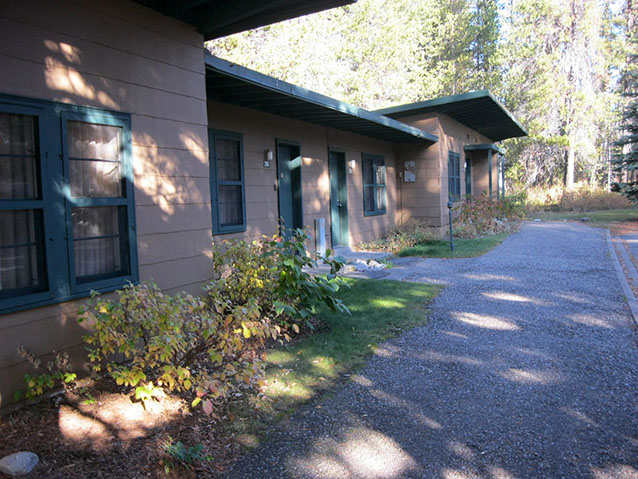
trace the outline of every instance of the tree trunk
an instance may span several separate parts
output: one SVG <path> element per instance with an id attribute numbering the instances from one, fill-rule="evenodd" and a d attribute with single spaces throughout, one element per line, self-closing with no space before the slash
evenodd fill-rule
<path id="1" fill-rule="evenodd" d="M 565 190 L 569 191 L 573 190 L 574 184 L 575 155 L 574 147 L 568 147 L 567 158 L 566 170 L 565 181 Z"/>

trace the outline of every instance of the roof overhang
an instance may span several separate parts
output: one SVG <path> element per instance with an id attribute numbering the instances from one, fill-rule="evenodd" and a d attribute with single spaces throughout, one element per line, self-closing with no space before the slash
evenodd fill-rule
<path id="1" fill-rule="evenodd" d="M 505 154 L 504 150 L 497 146 L 493 144 L 473 144 L 464 146 L 464 151 L 493 151 L 501 155 Z"/>
<path id="2" fill-rule="evenodd" d="M 179 1 L 171 0 L 133 0 L 138 3 L 196 27 L 198 31 L 204 35 L 205 41 L 221 37 L 301 16 L 354 3 L 357 0 L 231 0 L 183 0 Z"/>
<path id="3" fill-rule="evenodd" d="M 376 112 L 392 118 L 400 118 L 429 113 L 440 113 L 445 115 L 483 135 L 493 141 L 498 141 L 515 137 L 527 136 L 527 131 L 506 107 L 487 90 L 483 90 L 437 98 L 431 100 L 376 110 Z"/>
<path id="4" fill-rule="evenodd" d="M 206 53 L 205 59 L 206 73 L 207 99 L 258 110 L 277 115 L 395 143 L 424 143 L 429 145 L 438 141 L 438 137 L 390 118 L 337 100 L 257 72 Z"/>

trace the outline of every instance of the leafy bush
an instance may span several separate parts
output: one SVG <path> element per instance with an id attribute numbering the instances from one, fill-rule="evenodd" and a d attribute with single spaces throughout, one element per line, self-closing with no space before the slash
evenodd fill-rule
<path id="1" fill-rule="evenodd" d="M 182 392 L 194 389 L 196 393 L 193 407 L 201 402 L 205 412 L 210 415 L 213 411 L 213 401 L 221 402 L 244 389 L 258 389 L 262 384 L 263 367 L 255 352 L 255 346 L 263 346 L 266 338 L 277 337 L 278 331 L 266 320 L 261 320 L 258 308 L 253 304 L 233 305 L 218 295 L 209 294 L 205 300 L 187 294 L 165 295 L 152 282 L 130 285 L 118 291 L 116 300 L 100 298 L 81 314 L 80 321 L 90 321 L 94 332 L 84 337 L 93 371 L 97 373 L 105 372 L 120 385 L 135 388 L 136 399 L 147 400 L 157 395 L 160 389 Z"/>
<path id="2" fill-rule="evenodd" d="M 208 284 L 207 290 L 225 298 L 232 304 L 241 304 L 256 303 L 262 316 L 268 317 L 280 326 L 291 327 L 298 333 L 296 322 L 303 321 L 310 325 L 306 320 L 316 313 L 317 304 L 323 303 L 336 311 L 348 312 L 347 308 L 335 295 L 343 281 L 335 275 L 344 264 L 340 258 L 313 258 L 306 253 L 305 246 L 307 235 L 303 230 L 296 230 L 289 238 L 275 236 L 250 244 L 243 241 L 227 241 L 213 247 L 214 272 L 217 279 Z M 324 276 L 311 275 L 308 268 L 317 268 L 320 261 L 330 265 L 330 272 Z"/>
<path id="3" fill-rule="evenodd" d="M 475 197 L 464 202 L 458 207 L 459 213 L 454 226 L 454 235 L 463 238 L 473 238 L 512 231 L 517 227 L 520 219 L 524 216 L 525 210 L 524 195 L 511 195 L 500 201 L 492 200 L 487 196 Z"/>
<path id="4" fill-rule="evenodd" d="M 422 222 L 412 219 L 394 229 L 389 235 L 382 239 L 358 244 L 357 248 L 361 250 L 378 251 L 386 251 L 396 254 L 400 251 L 417 245 L 432 244 L 441 238 L 433 228 L 426 225 Z"/>
<path id="5" fill-rule="evenodd" d="M 14 398 L 18 401 L 24 398 L 31 400 L 59 386 L 63 386 L 67 390 L 73 387 L 78 375 L 70 370 L 68 353 L 60 353 L 53 350 L 54 360 L 45 364 L 39 359 L 22 347 L 20 347 L 17 352 L 23 359 L 27 360 L 36 371 L 44 370 L 43 373 L 35 375 L 25 374 L 24 379 L 26 386 L 26 391 L 17 391 Z"/>
<path id="6" fill-rule="evenodd" d="M 153 283 L 130 285 L 118 291 L 116 299 L 96 298 L 88 308 L 81 311 L 80 320 L 91 322 L 93 332 L 84 337 L 93 371 L 98 374 L 106 373 L 119 385 L 134 388 L 136 399 L 146 401 L 158 396 L 161 390 L 180 392 L 194 391 L 193 408 L 201 403 L 206 414 L 211 414 L 216 406 L 247 391 L 260 391 L 263 384 L 264 363 L 258 355 L 268 340 L 290 339 L 290 328 L 299 333 L 298 322 L 306 320 L 315 310 L 318 302 L 323 302 L 333 309 L 348 312 L 347 308 L 334 296 L 341 280 L 334 276 L 343 263 L 336 260 L 325 260 L 331 265 L 331 273 L 325 277 L 313 276 L 302 268 L 317 265 L 316 260 L 308 257 L 304 248 L 305 233 L 299 231 L 288 240 L 277 237 L 250 244 L 241 241 L 227 242 L 214 248 L 214 272 L 217 278 L 208 284 L 203 298 L 182 293 L 166 295 Z"/>
<path id="7" fill-rule="evenodd" d="M 204 462 L 212 462 L 213 456 L 203 454 L 204 446 L 200 443 L 193 446 L 187 446 L 180 441 L 176 443 L 169 437 L 168 441 L 162 444 L 162 448 L 164 451 L 171 459 L 163 461 L 165 471 L 168 475 L 175 467 L 173 460 L 187 469 L 188 470 L 192 469 L 192 464 Z"/>

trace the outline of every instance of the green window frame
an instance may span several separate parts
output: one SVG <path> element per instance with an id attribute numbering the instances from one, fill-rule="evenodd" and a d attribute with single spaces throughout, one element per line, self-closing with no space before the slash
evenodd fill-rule
<path id="1" fill-rule="evenodd" d="M 368 216 L 381 215 L 386 213 L 387 198 L 386 183 L 386 172 L 384 156 L 362 153 L 363 190 L 364 216 Z"/>
<path id="2" fill-rule="evenodd" d="M 461 184 L 460 161 L 460 154 L 450 151 L 448 153 L 448 187 L 449 199 L 453 201 L 458 201 L 461 197 Z"/>
<path id="3" fill-rule="evenodd" d="M 212 228 L 213 234 L 223 234 L 246 231 L 246 211 L 243 136 L 241 133 L 209 129 L 209 158 L 212 213 Z M 232 150 L 235 158 L 225 157 Z M 226 171 L 222 166 L 222 162 L 226 162 Z M 234 176 L 227 173 L 234 170 Z M 232 165 L 232 160 L 236 160 L 236 165 Z"/>
<path id="4" fill-rule="evenodd" d="M 91 291 L 105 292 L 114 290 L 138 279 L 133 173 L 131 158 L 131 137 L 130 114 L 4 95 L 0 95 L 0 121 L 5 121 L 4 130 L 0 130 L 0 141 L 10 153 L 0 153 L 0 166 L 5 172 L 0 180 L 0 212 L 16 231 L 30 231 L 28 243 L 16 244 L 13 240 L 0 236 L 0 263 L 19 264 L 14 258 L 22 258 L 29 266 L 32 277 L 29 287 L 11 287 L 16 282 L 5 270 L 5 278 L 0 277 L 0 314 L 66 301 L 90 295 Z M 95 169 L 91 165 L 107 163 L 106 159 L 73 157 L 69 142 L 73 138 L 77 139 L 72 148 L 77 149 L 77 144 L 93 145 L 94 151 L 109 151 L 118 156 L 106 167 Z M 19 144 L 24 133 L 13 130 L 7 125 L 25 120 L 32 122 L 33 144 L 26 155 L 11 153 Z M 19 175 L 24 166 L 13 166 L 22 159 L 35 173 L 30 180 L 34 185 L 29 198 L 17 198 L 11 194 L 21 183 Z M 116 188 L 109 194 L 95 194 L 95 188 Z M 99 235 L 108 224 L 113 230 L 111 235 Z M 86 254 L 76 264 L 76 256 L 83 247 Z M 81 140 L 77 136 L 80 129 L 89 135 Z M 7 177 L 6 171 L 18 171 L 18 176 Z M 82 229 L 93 232 L 93 236 L 81 234 Z M 109 129 L 113 137 L 107 139 L 105 131 Z M 99 170 L 103 172 L 101 179 L 94 172 Z M 76 266 L 85 270 L 82 274 Z"/>

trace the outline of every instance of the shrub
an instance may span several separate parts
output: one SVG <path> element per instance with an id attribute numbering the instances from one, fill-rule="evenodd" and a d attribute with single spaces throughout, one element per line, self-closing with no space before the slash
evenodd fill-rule
<path id="1" fill-rule="evenodd" d="M 186 469 L 191 470 L 193 464 L 207 462 L 211 462 L 214 458 L 210 455 L 203 454 L 204 446 L 200 443 L 198 443 L 193 446 L 187 446 L 179 440 L 176 444 L 170 437 L 161 446 L 167 456 L 171 458 L 163 461 L 165 472 L 168 474 L 175 469 L 174 461 Z"/>
<path id="2" fill-rule="evenodd" d="M 241 241 L 227 242 L 214 248 L 213 270 L 217 278 L 206 286 L 206 294 L 202 298 L 182 293 L 170 295 L 162 293 L 154 283 L 130 285 L 118 291 L 115 299 L 98 297 L 80 314 L 80 321 L 89 321 L 93 327 L 92 333 L 84 337 L 93 371 L 98 374 L 106 373 L 119 385 L 134 388 L 135 398 L 145 401 L 157 396 L 161 389 L 178 392 L 194 391 L 193 408 L 201 403 L 206 414 L 211 414 L 216 406 L 247 391 L 259 391 L 263 385 L 264 364 L 259 355 L 268 340 L 290 339 L 288 326 L 299 333 L 298 322 L 306 320 L 314 312 L 318 302 L 323 302 L 333 309 L 349 312 L 335 296 L 340 280 L 334 276 L 342 264 L 339 260 L 327 260 L 332 270 L 326 277 L 312 276 L 302 268 L 317 265 L 316 259 L 309 258 L 303 246 L 307 235 L 299 231 L 288 240 L 277 237 L 250 244 Z"/>
<path id="3" fill-rule="evenodd" d="M 66 391 L 74 387 L 77 374 L 70 370 L 68 353 L 60 353 L 53 350 L 54 360 L 50 361 L 45 364 L 21 346 L 18 350 L 18 354 L 29 363 L 37 371 L 43 370 L 44 372 L 35 375 L 25 374 L 24 379 L 26 386 L 26 390 L 16 392 L 15 399 L 20 401 L 24 398 L 31 400 L 59 386 L 63 386 Z"/>
<path id="4" fill-rule="evenodd" d="M 395 228 L 389 235 L 382 239 L 358 244 L 357 248 L 362 250 L 381 251 L 387 251 L 395 254 L 404 249 L 412 247 L 416 245 L 431 244 L 435 242 L 440 238 L 434 229 L 416 220 L 412 219 L 401 225 Z"/>
<path id="5" fill-rule="evenodd" d="M 281 326 L 291 326 L 298 332 L 297 322 L 301 321 L 310 325 L 307 319 L 314 315 L 318 304 L 323 303 L 336 311 L 349 312 L 347 307 L 334 295 L 344 283 L 336 275 L 343 265 L 341 258 L 313 258 L 306 253 L 305 244 L 308 237 L 303 230 L 295 230 L 289 238 L 279 236 L 265 237 L 263 241 L 249 244 L 244 241 L 227 241 L 213 247 L 215 280 L 209 283 L 206 290 L 220 295 L 233 304 L 245 304 L 250 301 L 255 302 L 262 316 L 268 317 Z M 324 276 L 311 274 L 308 269 L 317 268 L 320 261 L 330 265 L 330 272 Z"/>
<path id="6" fill-rule="evenodd" d="M 258 389 L 262 384 L 262 365 L 255 353 L 255 345 L 263 346 L 266 338 L 277 337 L 278 331 L 267 321 L 262 321 L 254 304 L 232 305 L 224 298 L 208 294 L 206 301 L 182 292 L 172 296 L 162 293 L 153 282 L 128 286 L 118 291 L 116 300 L 100 298 L 81 314 L 80 321 L 91 321 L 93 333 L 84 337 L 93 371 L 97 373 L 105 372 L 120 385 L 134 388 L 136 399 L 149 400 L 160 389 L 182 392 L 194 389 L 196 394 L 193 407 L 202 402 L 205 413 L 210 414 L 213 410 L 213 401 L 222 402 L 244 389 Z"/>
<path id="7" fill-rule="evenodd" d="M 454 235 L 463 238 L 472 238 L 511 231 L 517 227 L 519 220 L 523 217 L 525 210 L 524 195 L 511 195 L 500 201 L 492 200 L 487 196 L 475 197 L 464 202 L 458 208 L 459 213 L 455 221 Z"/>
<path id="8" fill-rule="evenodd" d="M 588 211 L 630 208 L 632 205 L 630 201 L 619 193 L 606 191 L 601 189 L 581 189 L 575 191 L 563 193 L 558 206 L 558 211 Z"/>
<path id="9" fill-rule="evenodd" d="M 612 192 L 599 188 L 593 188 L 584 183 L 576 184 L 575 190 L 569 192 L 565 191 L 562 186 L 554 186 L 546 188 L 535 188 L 531 189 L 526 192 L 527 199 L 526 204 L 528 210 L 533 211 L 541 210 L 560 211 L 589 211 L 615 209 L 627 208 L 631 207 L 631 203 L 625 198 L 617 192 Z"/>

